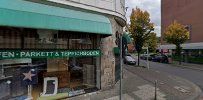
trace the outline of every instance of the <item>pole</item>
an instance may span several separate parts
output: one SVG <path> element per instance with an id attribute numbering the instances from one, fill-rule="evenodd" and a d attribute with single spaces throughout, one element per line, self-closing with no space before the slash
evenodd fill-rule
<path id="1" fill-rule="evenodd" d="M 149 55 L 149 51 L 147 46 L 147 67 L 149 70 L 149 57 L 148 59 Z"/>
<path id="2" fill-rule="evenodd" d="M 123 75 L 122 62 L 122 35 L 120 33 L 120 45 L 119 43 L 120 47 L 120 91 L 119 100 L 122 100 L 122 79 Z"/>
<path id="3" fill-rule="evenodd" d="M 2 63 L 1 73 L 2 71 L 2 76 L 0 76 L 1 77 L 5 77 L 4 72 L 4 65 Z"/>
<path id="4" fill-rule="evenodd" d="M 155 80 L 155 95 L 154 100 L 157 100 L 157 80 Z"/>

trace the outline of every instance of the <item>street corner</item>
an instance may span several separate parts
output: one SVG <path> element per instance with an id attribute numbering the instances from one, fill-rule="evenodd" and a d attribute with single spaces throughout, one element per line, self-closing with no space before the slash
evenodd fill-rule
<path id="1" fill-rule="evenodd" d="M 180 83 L 178 85 L 173 87 L 174 88 L 178 91 L 182 93 L 183 94 L 187 94 L 188 96 L 188 98 L 186 100 L 203 100 L 202 97 L 203 99 L 203 96 L 201 88 L 192 82 L 187 80 L 186 79 L 175 76 L 172 77 L 176 77 L 176 82 Z"/>
<path id="2" fill-rule="evenodd" d="M 152 87 L 151 85 L 147 85 L 139 86 L 139 90 L 134 92 L 133 93 L 143 100 L 148 99 L 154 95 L 155 86 L 155 82 L 157 82 L 157 94 L 160 94 L 160 96 L 156 96 L 162 100 L 169 100 L 173 99 L 184 100 L 195 100 L 199 98 L 202 92 L 200 88 L 192 82 L 174 75 L 173 75 L 159 71 L 154 70 L 150 69 L 133 67 L 125 67 L 125 69 L 146 81 L 150 83 L 148 84 L 152 84 Z M 154 91 L 149 93 L 147 92 L 152 91 L 152 90 Z M 163 92 L 160 92 L 161 91 Z M 151 93 L 153 94 L 150 94 Z"/>
<path id="3" fill-rule="evenodd" d="M 183 78 L 182 78 L 178 76 L 173 75 L 166 73 L 158 71 L 159 72 L 152 70 L 151 70 L 152 75 L 155 75 L 155 77 L 151 79 L 155 79 L 157 78 L 158 83 L 157 83 L 159 88 L 167 94 L 168 94 L 168 98 L 179 98 L 181 100 L 198 100 L 200 96 L 202 93 L 202 92 L 199 86 L 198 86 L 192 82 Z"/>

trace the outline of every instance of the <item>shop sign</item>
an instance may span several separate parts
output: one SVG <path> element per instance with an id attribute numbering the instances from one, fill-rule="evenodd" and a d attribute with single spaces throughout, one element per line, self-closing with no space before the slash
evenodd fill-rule
<path id="1" fill-rule="evenodd" d="M 58 58 L 75 57 L 94 57 L 94 56 L 96 57 L 101 55 L 101 51 L 99 50 L 77 50 L 73 51 L 65 50 L 55 50 L 49 51 L 43 50 L 39 51 L 41 50 L 0 50 L 0 59 L 5 59 L 22 58 Z"/>

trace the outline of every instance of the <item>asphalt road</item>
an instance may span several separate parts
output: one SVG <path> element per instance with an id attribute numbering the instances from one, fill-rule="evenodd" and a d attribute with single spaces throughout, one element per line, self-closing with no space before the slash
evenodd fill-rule
<path id="1" fill-rule="evenodd" d="M 203 92 L 203 71 L 190 69 L 185 68 L 175 67 L 175 66 L 170 64 L 166 64 L 154 62 L 148 62 L 150 63 L 150 67 L 149 68 L 159 71 L 165 72 L 170 74 L 178 76 L 188 80 L 194 83 L 199 86 L 202 90 Z M 147 62 L 145 60 L 141 60 L 140 65 L 145 66 L 147 65 Z"/>

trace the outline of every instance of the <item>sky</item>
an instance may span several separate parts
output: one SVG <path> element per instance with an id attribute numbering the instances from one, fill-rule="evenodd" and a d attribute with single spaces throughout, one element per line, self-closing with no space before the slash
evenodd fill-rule
<path id="1" fill-rule="evenodd" d="M 132 11 L 132 9 L 137 7 L 147 11 L 150 13 L 150 17 L 151 21 L 155 24 L 155 33 L 157 33 L 157 36 L 160 36 L 161 30 L 161 0 L 126 0 L 126 7 L 128 7 L 126 15 L 128 23 L 130 22 L 130 15 Z"/>

